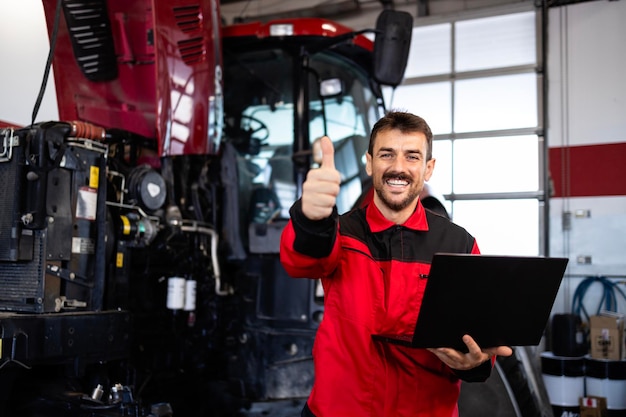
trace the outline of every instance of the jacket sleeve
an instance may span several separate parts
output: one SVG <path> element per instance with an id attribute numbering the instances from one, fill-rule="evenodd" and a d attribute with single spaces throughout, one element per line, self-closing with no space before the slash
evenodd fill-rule
<path id="1" fill-rule="evenodd" d="M 487 380 L 491 373 L 492 368 L 494 363 L 494 359 L 490 360 L 483 363 L 477 367 L 473 369 L 467 370 L 452 370 L 455 375 L 460 379 L 466 382 L 483 382 Z"/>
<path id="2" fill-rule="evenodd" d="M 475 238 L 474 238 L 472 248 L 470 253 L 473 254 L 480 254 L 480 251 L 478 245 Z"/>
<path id="3" fill-rule="evenodd" d="M 303 214 L 301 200 L 297 200 L 290 210 L 290 220 L 281 234 L 280 255 L 281 263 L 289 275 L 293 277 L 303 277 L 318 278 L 329 275 L 338 260 L 339 247 L 337 238 L 338 232 L 338 215 L 336 207 L 330 217 L 317 221 L 310 220 Z"/>

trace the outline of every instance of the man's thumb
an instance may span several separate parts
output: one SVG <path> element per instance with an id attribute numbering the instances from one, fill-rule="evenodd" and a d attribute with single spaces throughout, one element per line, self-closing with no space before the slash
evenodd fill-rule
<path id="1" fill-rule="evenodd" d="M 334 160 L 334 147 L 332 141 L 327 136 L 321 137 L 320 143 L 322 154 L 321 168 L 322 167 L 335 169 Z"/>

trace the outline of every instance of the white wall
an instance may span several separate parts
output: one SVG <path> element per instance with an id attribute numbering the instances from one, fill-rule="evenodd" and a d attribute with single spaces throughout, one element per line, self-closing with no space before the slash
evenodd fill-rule
<path id="1" fill-rule="evenodd" d="M 551 146 L 575 145 L 600 143 L 626 142 L 626 81 L 625 77 L 626 61 L 626 26 L 624 22 L 626 15 L 626 1 L 607 1 L 603 0 L 550 9 L 549 22 L 548 74 L 550 82 L 549 131 Z"/>
<path id="2" fill-rule="evenodd" d="M 49 48 L 48 37 L 41 0 L 1 0 L 0 5 L 0 14 L 2 22 L 0 26 L 0 98 L 0 120 L 21 126 L 30 125 L 33 110 L 42 81 Z M 42 104 L 38 113 L 37 122 L 58 119 L 53 77 L 51 72 Z"/>
<path id="3" fill-rule="evenodd" d="M 549 17 L 548 77 L 549 81 L 548 142 L 550 147 L 591 146 L 606 144 L 626 144 L 626 82 L 625 78 L 626 58 L 626 26 L 622 25 L 626 18 L 626 1 L 595 1 L 551 9 Z M 555 308 L 556 312 L 568 312 L 571 307 L 573 292 L 585 276 L 615 276 L 614 281 L 626 281 L 626 195 L 597 195 L 570 197 L 565 196 L 551 199 L 551 255 L 570 257 L 570 264 L 565 282 Z M 601 300 L 601 286 L 598 284 L 590 290 L 585 304 L 591 312 L 595 312 Z M 590 157 L 583 168 L 591 175 L 603 166 L 604 161 Z M 564 211 L 572 213 L 570 230 L 563 230 L 562 219 Z M 578 256 L 591 256 L 591 264 L 578 263 Z M 621 299 L 620 312 L 626 312 L 626 303 Z M 578 211 L 589 213 L 588 217 L 574 215 Z M 605 181 L 626 181 L 625 177 Z M 621 285 L 622 291 L 626 292 L 626 285 Z"/>

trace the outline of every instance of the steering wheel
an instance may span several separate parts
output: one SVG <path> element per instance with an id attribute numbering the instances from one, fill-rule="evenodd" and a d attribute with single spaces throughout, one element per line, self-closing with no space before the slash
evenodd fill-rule
<path id="1" fill-rule="evenodd" d="M 245 115 L 241 115 L 241 129 L 246 132 L 249 137 L 254 139 L 260 142 L 262 142 L 268 138 L 270 133 L 268 126 L 262 121 L 252 116 Z M 262 132 L 262 137 L 255 136 L 258 132 Z"/>

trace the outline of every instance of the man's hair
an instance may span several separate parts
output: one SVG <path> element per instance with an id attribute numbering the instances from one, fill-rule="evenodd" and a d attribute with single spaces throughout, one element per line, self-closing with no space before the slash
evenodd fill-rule
<path id="1" fill-rule="evenodd" d="M 368 153 L 372 156 L 376 137 L 379 133 L 384 131 L 396 129 L 404 133 L 411 133 L 418 132 L 422 133 L 426 136 L 427 144 L 427 151 L 426 160 L 432 159 L 432 143 L 433 135 L 429 126 L 423 118 L 408 112 L 402 111 L 391 111 L 376 122 L 371 132 L 369 142 Z"/>

